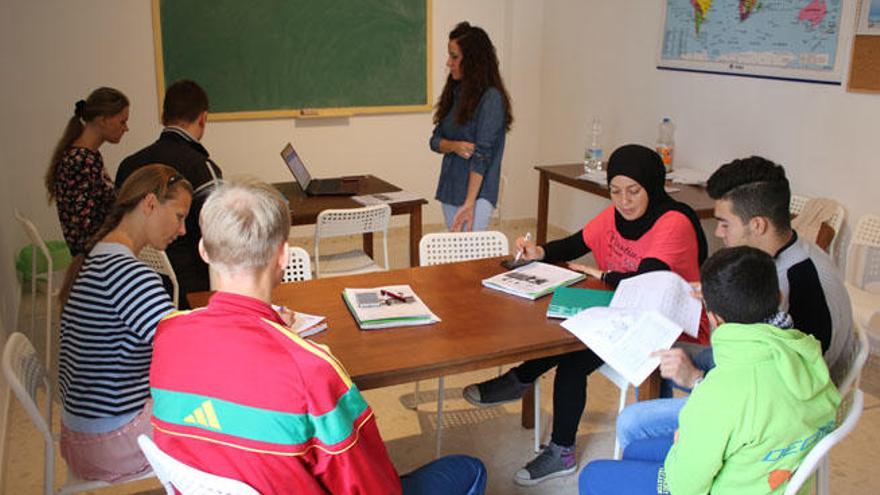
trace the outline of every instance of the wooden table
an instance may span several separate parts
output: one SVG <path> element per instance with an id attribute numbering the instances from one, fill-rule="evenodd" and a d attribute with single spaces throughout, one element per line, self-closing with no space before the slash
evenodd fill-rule
<path id="1" fill-rule="evenodd" d="M 349 196 L 307 196 L 295 182 L 284 182 L 272 184 L 288 200 L 291 213 L 291 224 L 295 226 L 315 224 L 318 213 L 326 209 L 340 209 L 363 207 Z M 422 205 L 429 203 L 424 199 L 418 199 L 390 204 L 392 215 L 409 214 L 409 240 L 410 266 L 419 266 L 419 256 L 418 245 L 422 235 Z M 400 191 L 400 188 L 383 180 L 371 175 L 357 176 L 358 183 L 357 195 L 364 195 L 388 192 Z M 363 235 L 363 251 L 373 258 L 373 234 Z"/>
<path id="2" fill-rule="evenodd" d="M 583 164 L 565 164 L 563 165 L 546 165 L 534 166 L 539 173 L 538 203 L 536 237 L 536 242 L 541 245 L 547 241 L 547 237 L 549 202 L 549 184 L 551 180 L 584 191 L 610 199 L 608 188 L 602 185 L 589 181 L 575 178 L 584 173 Z M 676 184 L 669 184 L 680 190 L 669 194 L 671 197 L 692 207 L 700 219 L 713 218 L 714 208 L 714 201 L 708 196 L 705 187 L 699 186 Z"/>
<path id="3" fill-rule="evenodd" d="M 480 281 L 505 270 L 500 265 L 501 257 L 482 260 L 313 280 L 280 285 L 273 292 L 272 301 L 296 310 L 327 317 L 329 329 L 311 338 L 328 346 L 345 367 L 358 387 L 363 390 L 394 385 L 585 349 L 584 344 L 559 325 L 559 321 L 545 316 L 550 297 L 532 301 L 483 287 Z M 365 331 L 359 329 L 341 297 L 343 288 L 366 288 L 394 284 L 409 284 L 426 304 L 442 321 L 436 324 Z M 644 399 L 659 396 L 659 377 L 642 383 L 639 396 Z M 192 308 L 206 305 L 210 292 L 188 294 Z M 523 427 L 533 428 L 533 408 L 527 400 L 523 405 Z M 598 288 L 602 284 L 592 278 L 577 285 Z"/>

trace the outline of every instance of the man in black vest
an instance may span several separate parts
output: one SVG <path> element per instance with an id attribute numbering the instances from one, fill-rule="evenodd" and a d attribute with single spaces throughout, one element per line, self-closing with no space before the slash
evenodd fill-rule
<path id="1" fill-rule="evenodd" d="M 164 98 L 162 120 L 164 128 L 157 141 L 122 161 L 116 174 L 115 185 L 118 190 L 129 175 L 139 168 L 149 164 L 159 163 L 173 167 L 191 183 L 195 191 L 191 207 L 186 220 L 186 235 L 177 238 L 166 250 L 176 275 L 180 290 L 179 309 L 189 309 L 186 294 L 209 289 L 208 265 L 199 256 L 198 245 L 201 235 L 199 216 L 202 205 L 218 179 L 222 177 L 221 169 L 210 159 L 207 150 L 199 143 L 205 131 L 208 111 L 208 98 L 204 90 L 192 80 L 180 80 L 168 87 Z"/>

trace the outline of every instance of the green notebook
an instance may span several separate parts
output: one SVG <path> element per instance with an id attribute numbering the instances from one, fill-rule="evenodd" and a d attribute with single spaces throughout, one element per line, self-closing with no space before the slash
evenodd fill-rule
<path id="1" fill-rule="evenodd" d="M 568 318 L 587 308 L 598 306 L 609 306 L 615 292 L 607 290 L 588 289 L 565 287 L 559 287 L 554 292 L 546 313 L 547 317 L 554 318 Z"/>

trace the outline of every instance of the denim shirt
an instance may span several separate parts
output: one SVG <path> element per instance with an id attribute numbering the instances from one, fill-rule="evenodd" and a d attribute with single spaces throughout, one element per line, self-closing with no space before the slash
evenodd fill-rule
<path id="1" fill-rule="evenodd" d="M 434 129 L 430 141 L 430 148 L 438 153 L 441 139 L 472 142 L 476 146 L 470 159 L 463 158 L 452 152 L 444 154 L 442 161 L 439 181 L 435 198 L 443 203 L 458 206 L 462 205 L 466 199 L 470 171 L 483 175 L 483 181 L 477 197 L 488 200 L 493 206 L 497 204 L 501 164 L 505 143 L 506 132 L 505 127 L 506 113 L 501 94 L 497 88 L 490 87 L 483 94 L 471 120 L 461 126 L 454 121 L 458 109 L 460 88 L 456 87 L 453 94 L 454 100 L 453 105 L 449 112 Z"/>

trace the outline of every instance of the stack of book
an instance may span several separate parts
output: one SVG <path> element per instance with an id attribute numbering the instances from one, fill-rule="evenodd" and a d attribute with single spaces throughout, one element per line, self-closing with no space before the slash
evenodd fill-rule
<path id="1" fill-rule="evenodd" d="M 441 321 L 421 300 L 415 293 L 409 285 L 396 285 L 361 289 L 347 288 L 343 290 L 342 296 L 347 306 L 361 329 L 376 329 L 403 326 L 425 325 Z"/>

